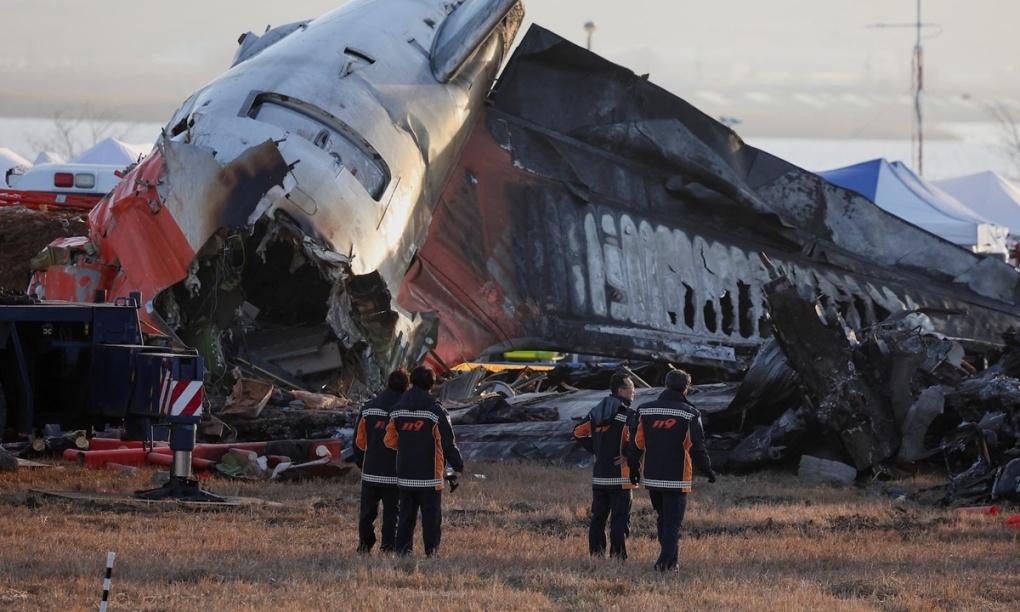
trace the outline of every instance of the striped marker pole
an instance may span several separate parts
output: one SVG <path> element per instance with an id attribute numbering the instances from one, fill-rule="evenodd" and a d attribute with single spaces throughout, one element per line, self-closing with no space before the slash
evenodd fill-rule
<path id="1" fill-rule="evenodd" d="M 103 586 L 102 600 L 99 610 L 101 612 L 106 612 L 111 582 L 112 570 L 115 556 L 115 552 L 108 552 L 105 575 Z"/>

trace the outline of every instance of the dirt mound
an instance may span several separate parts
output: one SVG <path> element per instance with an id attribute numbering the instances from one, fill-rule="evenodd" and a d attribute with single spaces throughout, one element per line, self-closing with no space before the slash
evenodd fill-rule
<path id="1" fill-rule="evenodd" d="M 55 210 L 39 211 L 17 206 L 0 208 L 0 287 L 25 291 L 30 275 L 30 260 L 35 256 L 55 238 L 87 235 L 87 226 L 86 215 L 80 211 L 69 211 Z"/>

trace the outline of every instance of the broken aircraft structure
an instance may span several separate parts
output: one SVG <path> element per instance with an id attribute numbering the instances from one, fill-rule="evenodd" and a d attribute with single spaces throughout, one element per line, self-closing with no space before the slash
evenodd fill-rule
<path id="1" fill-rule="evenodd" d="M 784 274 L 764 286 L 774 335 L 763 343 L 740 383 L 695 384 L 690 398 L 701 412 L 714 468 L 729 474 L 764 469 L 794 469 L 805 482 L 850 482 L 904 477 L 909 471 L 947 472 L 947 484 L 929 487 L 910 496 L 918 502 L 954 505 L 1020 500 L 1020 342 L 1015 331 L 1003 335 L 1006 348 L 983 354 L 990 361 L 979 370 L 967 361 L 961 344 L 933 331 L 930 317 L 920 311 L 899 311 L 876 325 L 854 330 L 847 326 L 834 304 L 803 296 Z M 483 386 L 496 391 L 451 412 L 462 453 L 468 460 L 527 460 L 587 468 L 593 459 L 572 437 L 573 426 L 605 396 L 605 391 L 581 390 L 578 378 L 593 374 L 580 369 L 570 375 L 569 392 L 514 392 L 533 387 L 535 381 L 560 388 L 570 366 L 564 365 L 546 372 L 506 371 L 497 373 L 505 382 L 497 386 L 489 376 Z M 661 383 L 668 368 L 649 363 L 635 379 L 640 385 Z M 465 374 L 443 385 L 443 395 L 463 395 Z M 638 388 L 634 406 L 657 397 L 662 388 Z"/>
<path id="2" fill-rule="evenodd" d="M 713 364 L 740 370 L 769 333 L 763 287 L 771 276 L 766 258 L 785 268 L 804 292 L 832 299 L 853 327 L 876 324 L 892 312 L 922 307 L 946 313 L 935 320 L 937 330 L 979 346 L 1000 343 L 996 332 L 1016 322 L 1018 278 L 1015 268 L 962 250 L 881 210 L 861 196 L 839 188 L 774 156 L 744 145 L 732 131 L 661 88 L 537 26 L 527 33 L 497 84 L 437 207 L 429 237 L 406 279 L 400 302 L 410 310 L 442 312 L 441 357 L 452 362 L 523 345 L 672 362 Z"/>
<path id="3" fill-rule="evenodd" d="M 924 311 L 900 311 L 873 326 L 850 328 L 835 306 L 802 296 L 788 277 L 780 274 L 765 287 L 775 334 L 759 352 L 730 405 L 712 416 L 714 430 L 739 430 L 745 435 L 725 454 L 731 469 L 757 467 L 809 456 L 842 465 L 850 482 L 861 473 L 878 474 L 927 460 L 943 461 L 951 481 L 944 501 L 974 499 L 1020 499 L 1020 385 L 1015 328 L 1002 333 L 1003 348 L 985 353 L 982 358 L 995 361 L 979 370 L 968 362 L 962 344 L 933 331 L 932 321 Z"/>
<path id="4" fill-rule="evenodd" d="M 802 291 L 830 299 L 851 326 L 871 325 L 900 310 L 928 308 L 937 331 L 977 347 L 993 345 L 1017 315 L 1018 277 L 1014 268 L 958 248 L 795 166 L 743 144 L 734 132 L 647 80 L 537 26 L 529 30 L 497 82 L 496 75 L 523 19 L 523 6 L 515 0 L 354 0 L 325 16 L 243 36 L 231 69 L 189 98 L 170 120 L 156 147 L 89 216 L 89 237 L 51 244 L 48 268 L 37 270 L 31 290 L 48 298 L 87 301 L 100 289 L 111 299 L 140 291 L 149 328 L 199 348 L 214 376 L 233 359 L 294 386 L 336 385 L 349 392 L 360 383 L 374 390 L 390 367 L 430 354 L 447 365 L 519 347 L 743 369 L 769 334 L 763 288 L 770 278 L 766 257 L 784 267 Z"/>
<path id="5" fill-rule="evenodd" d="M 200 347 L 212 372 L 223 372 L 223 352 L 273 358 L 255 365 L 284 379 L 327 377 L 347 365 L 354 378 L 376 383 L 382 370 L 418 357 L 411 349 L 424 344 L 422 317 L 398 309 L 392 300 L 411 261 L 424 240 L 433 208 L 524 15 L 518 0 L 450 2 L 443 0 L 354 1 L 320 18 L 244 35 L 230 70 L 191 96 L 170 120 L 155 148 L 89 216 L 89 239 L 52 245 L 60 263 L 37 273 L 33 289 L 51 299 L 89 300 L 100 289 L 112 299 L 137 290 L 145 298 L 145 319 L 153 331 L 179 334 L 184 342 Z"/>

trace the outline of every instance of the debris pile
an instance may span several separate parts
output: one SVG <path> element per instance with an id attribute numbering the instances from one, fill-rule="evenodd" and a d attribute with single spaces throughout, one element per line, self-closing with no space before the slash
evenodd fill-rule
<path id="1" fill-rule="evenodd" d="M 848 326 L 837 304 L 823 296 L 818 299 L 805 298 L 785 276 L 766 286 L 775 337 L 762 347 L 731 404 L 708 419 L 708 431 L 714 434 L 714 456 L 730 469 L 750 469 L 796 461 L 805 477 L 850 481 L 861 476 L 894 473 L 921 461 L 943 462 L 951 480 L 942 502 L 956 504 L 998 499 L 1020 500 L 1020 337 L 1014 328 L 1003 333 L 1006 348 L 975 352 L 957 341 L 933 332 L 933 317 L 967 316 L 963 313 L 908 311 L 893 314 L 877 325 L 855 330 Z"/>
<path id="2" fill-rule="evenodd" d="M 69 210 L 50 210 L 38 211 L 19 206 L 0 207 L 0 288 L 23 290 L 27 287 L 31 271 L 31 259 L 57 238 L 83 235 L 86 229 L 85 215 L 81 211 Z"/>

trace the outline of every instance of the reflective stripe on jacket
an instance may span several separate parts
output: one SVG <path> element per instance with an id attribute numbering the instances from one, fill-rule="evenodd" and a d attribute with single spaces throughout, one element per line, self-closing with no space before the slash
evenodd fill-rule
<path id="1" fill-rule="evenodd" d="M 417 387 L 411 387 L 391 411 L 384 441 L 386 446 L 396 451 L 396 472 L 398 487 L 408 489 L 432 489 L 441 490 L 444 486 L 445 469 L 447 461 L 457 473 L 463 471 L 463 460 L 457 446 L 448 414 L 436 398 L 427 391 Z"/>
<path id="2" fill-rule="evenodd" d="M 700 414 L 681 392 L 667 389 L 656 399 L 646 402 L 636 408 L 631 441 L 628 447 L 628 463 L 633 470 L 642 463 L 642 483 L 648 489 L 690 492 L 694 466 L 707 475 L 712 472 L 711 462 L 706 449 Z"/>
<path id="3" fill-rule="evenodd" d="M 374 399 L 364 404 L 359 414 L 356 427 L 354 460 L 362 468 L 362 481 L 380 486 L 396 488 L 397 484 L 395 451 L 385 446 L 384 440 L 391 409 L 403 394 L 386 388 Z"/>
<path id="4" fill-rule="evenodd" d="M 573 430 L 574 437 L 595 456 L 592 474 L 592 484 L 594 488 L 626 489 L 637 488 L 630 482 L 630 469 L 624 460 L 630 435 L 628 420 L 631 413 L 626 403 L 616 396 L 611 395 L 595 406 Z M 599 419 L 608 419 L 599 423 Z"/>

